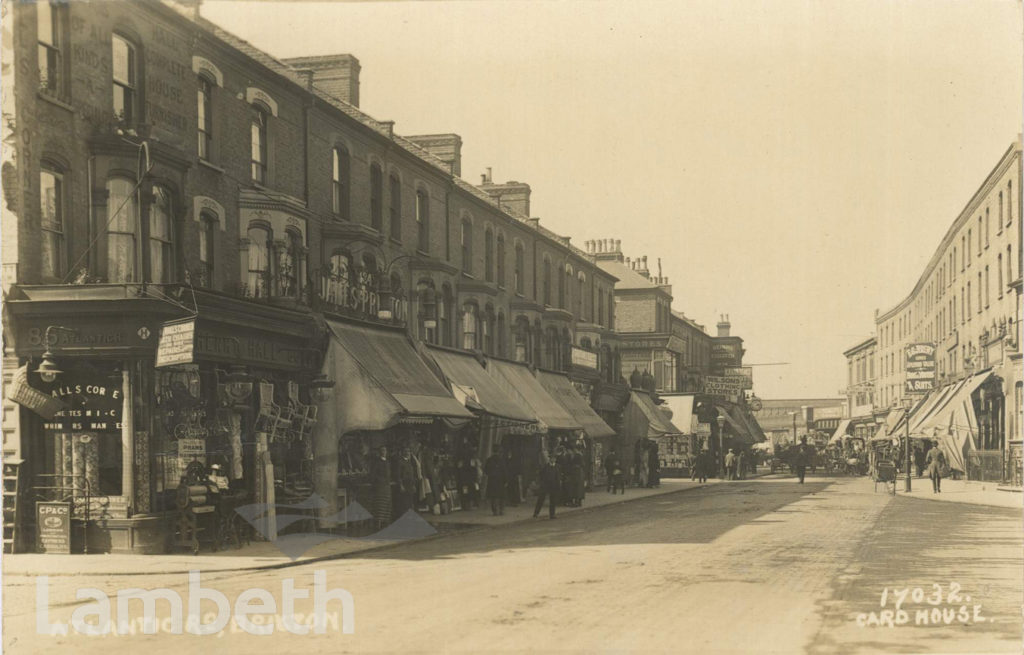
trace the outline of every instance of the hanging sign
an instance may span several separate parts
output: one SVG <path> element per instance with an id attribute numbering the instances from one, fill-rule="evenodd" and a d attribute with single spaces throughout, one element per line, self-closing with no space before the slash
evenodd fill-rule
<path id="1" fill-rule="evenodd" d="M 163 367 L 193 363 L 195 350 L 195 318 L 184 321 L 167 322 L 161 326 L 158 342 L 155 367 Z"/>
<path id="2" fill-rule="evenodd" d="M 907 394 L 918 394 L 930 392 L 934 389 L 935 381 L 935 354 L 936 346 L 932 343 L 915 343 L 907 346 L 905 351 L 906 390 Z"/>

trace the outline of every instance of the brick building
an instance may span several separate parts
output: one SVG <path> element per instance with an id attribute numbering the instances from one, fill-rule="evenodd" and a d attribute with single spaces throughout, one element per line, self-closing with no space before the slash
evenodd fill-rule
<path id="1" fill-rule="evenodd" d="M 5 297 L 5 454 L 24 459 L 33 485 L 78 493 L 83 479 L 104 525 L 89 535 L 110 550 L 159 551 L 183 439 L 204 437 L 222 443 L 229 471 L 254 489 L 253 471 L 274 451 L 274 477 L 302 468 L 332 509 L 342 443 L 326 426 L 338 416 L 307 420 L 316 461 L 284 464 L 264 436 L 285 419 L 271 417 L 282 407 L 313 407 L 340 340 L 393 359 L 390 394 L 431 366 L 407 369 L 424 344 L 568 375 L 586 397 L 619 384 L 619 345 L 614 329 L 614 275 L 530 214 L 530 186 L 519 182 L 493 183 L 488 172 L 478 187 L 461 179 L 461 139 L 455 133 L 401 137 L 391 122 L 372 118 L 359 109 L 360 64 L 351 54 L 278 60 L 200 17 L 194 3 L 46 3 L 15 3 L 9 15 L 12 39 L 5 40 L 4 127 L 3 289 Z M 105 423 L 47 419 L 10 403 L 12 388 L 25 388 L 19 372 L 45 393 L 57 395 L 70 384 L 114 390 L 100 405 L 116 419 Z M 407 394 L 449 408 L 410 410 L 411 400 L 381 425 L 405 435 L 442 431 L 442 419 L 467 417 L 463 406 L 444 405 L 453 385 L 434 380 Z M 189 366 L 162 365 L 162 330 L 177 322 L 193 332 Z M 584 407 L 563 428 L 589 435 Z M 41 363 L 54 364 L 56 381 L 37 378 Z M 357 384 L 335 378 L 336 394 Z M 359 335 L 342 325 L 361 324 Z"/>

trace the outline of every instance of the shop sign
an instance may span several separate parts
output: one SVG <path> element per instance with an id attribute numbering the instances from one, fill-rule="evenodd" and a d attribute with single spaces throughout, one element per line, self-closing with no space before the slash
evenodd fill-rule
<path id="1" fill-rule="evenodd" d="M 128 518 L 128 501 L 127 496 L 90 496 L 88 504 L 88 516 L 90 520 L 124 518 Z M 84 519 L 86 515 L 86 509 L 85 498 L 75 499 L 75 504 L 73 512 L 74 518 Z"/>
<path id="2" fill-rule="evenodd" d="M 280 337 L 264 336 L 239 327 L 219 324 L 209 325 L 201 323 L 195 333 L 195 358 L 242 364 L 249 364 L 258 367 L 286 368 L 296 370 L 312 367 L 315 353 L 307 347 L 303 347 L 298 339 L 286 342 Z"/>
<path id="3" fill-rule="evenodd" d="M 155 366 L 158 368 L 183 364 L 189 364 L 194 362 L 195 346 L 195 334 L 196 322 L 194 318 L 184 321 L 176 321 L 166 323 L 160 327 Z"/>
<path id="4" fill-rule="evenodd" d="M 705 394 L 722 398 L 733 401 L 742 393 L 742 382 L 740 379 L 721 376 L 704 376 L 704 392 Z"/>
<path id="5" fill-rule="evenodd" d="M 68 408 L 57 412 L 52 419 L 44 424 L 44 429 L 62 432 L 77 432 L 120 431 L 122 427 L 123 392 L 118 378 L 115 384 L 113 379 L 82 372 L 69 372 L 62 375 L 58 383 L 54 384 L 50 396 L 63 402 Z"/>
<path id="6" fill-rule="evenodd" d="M 69 317 L 62 320 L 56 318 L 50 321 L 34 325 L 25 320 L 15 322 L 15 339 L 16 349 L 19 354 L 30 355 L 40 354 L 49 349 L 55 352 L 69 354 L 78 351 L 100 348 L 107 350 L 152 348 L 154 332 L 147 322 L 141 322 L 134 318 L 120 313 L 102 317 L 82 316 Z M 74 329 L 51 331 L 48 344 L 46 337 L 46 329 L 48 325 L 62 323 Z"/>
<path id="7" fill-rule="evenodd" d="M 742 378 L 743 382 L 743 389 L 748 390 L 753 389 L 752 371 L 752 367 L 734 366 L 727 366 L 722 368 L 722 374 L 727 377 Z"/>
<path id="8" fill-rule="evenodd" d="M 597 354 L 577 347 L 573 345 L 571 353 L 571 363 L 574 365 L 593 369 L 597 369 Z"/>
<path id="9" fill-rule="evenodd" d="M 698 437 L 706 438 L 711 436 L 712 432 L 711 424 L 703 422 L 696 422 L 694 430 L 694 434 Z"/>
<path id="10" fill-rule="evenodd" d="M 71 505 L 66 502 L 44 502 L 40 501 L 36 503 L 36 521 L 37 526 L 36 535 L 36 549 L 39 553 L 62 554 L 71 554 L 70 533 Z"/>
<path id="11" fill-rule="evenodd" d="M 933 391 L 935 383 L 935 354 L 936 346 L 932 343 L 917 343 L 906 346 L 905 353 L 906 390 L 907 394 L 920 394 Z"/>
<path id="12" fill-rule="evenodd" d="M 28 366 L 27 364 L 15 370 L 8 392 L 9 398 L 48 420 L 53 418 L 65 406 L 60 400 L 29 386 L 27 372 Z"/>
<path id="13" fill-rule="evenodd" d="M 716 341 L 712 343 L 711 362 L 712 366 L 738 366 L 741 360 L 741 351 L 740 344 L 736 342 L 726 342 Z"/>

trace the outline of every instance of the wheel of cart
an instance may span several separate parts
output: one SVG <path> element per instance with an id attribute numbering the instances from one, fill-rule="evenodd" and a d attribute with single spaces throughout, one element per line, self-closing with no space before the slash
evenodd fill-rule
<path id="1" fill-rule="evenodd" d="M 876 463 L 876 470 L 874 480 L 874 488 L 877 492 L 877 486 L 880 482 L 887 486 L 891 484 L 891 494 L 896 495 L 896 467 L 894 463 L 885 461 Z"/>

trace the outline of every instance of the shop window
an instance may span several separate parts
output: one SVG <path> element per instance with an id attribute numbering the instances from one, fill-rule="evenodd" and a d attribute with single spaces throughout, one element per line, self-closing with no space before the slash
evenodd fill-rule
<path id="1" fill-rule="evenodd" d="M 212 105 L 212 97 L 214 82 L 204 75 L 200 75 L 198 79 L 197 102 L 197 139 L 198 155 L 200 159 L 208 160 L 212 159 L 211 152 L 211 145 L 213 136 L 212 125 L 213 120 Z"/>
<path id="2" fill-rule="evenodd" d="M 463 219 L 461 226 L 461 259 L 462 271 L 471 276 L 473 271 L 472 262 L 472 223 L 467 219 Z"/>
<path id="3" fill-rule="evenodd" d="M 421 252 L 428 253 L 430 249 L 429 239 L 430 235 L 429 230 L 430 226 L 429 221 L 429 196 L 424 190 L 417 190 L 416 199 L 417 247 Z"/>
<path id="4" fill-rule="evenodd" d="M 66 263 L 64 223 L 64 207 L 65 203 L 63 179 L 62 173 L 55 167 L 50 166 L 44 162 L 40 175 L 40 224 L 42 240 L 41 245 L 41 275 L 43 280 L 62 280 L 65 273 Z"/>
<path id="5" fill-rule="evenodd" d="M 139 215 L 134 182 L 126 178 L 115 177 L 107 181 L 107 282 L 135 282 L 136 250 L 136 232 Z"/>
<path id="6" fill-rule="evenodd" d="M 462 320 L 462 331 L 463 337 L 462 348 L 465 350 L 475 350 L 478 346 L 478 338 L 479 318 L 477 314 L 477 307 L 473 304 L 467 304 L 463 307 Z"/>
<path id="7" fill-rule="evenodd" d="M 67 39 L 65 32 L 67 23 L 67 3 L 54 3 L 47 0 L 41 0 L 36 3 L 37 11 L 37 27 L 39 82 L 40 90 L 49 95 L 60 98 L 66 96 L 67 85 L 64 70 L 64 50 Z"/>
<path id="8" fill-rule="evenodd" d="M 350 159 L 348 151 L 341 146 L 334 148 L 332 155 L 332 212 L 343 219 L 349 219 L 350 203 L 349 191 L 350 177 Z"/>
<path id="9" fill-rule="evenodd" d="M 522 243 L 516 243 L 515 248 L 514 273 L 514 286 L 516 293 L 523 294 L 524 286 L 524 249 Z"/>
<path id="10" fill-rule="evenodd" d="M 199 286 L 211 289 L 215 288 L 214 281 L 214 269 L 215 237 L 218 227 L 217 219 L 213 215 L 204 212 L 200 217 L 199 244 L 200 279 L 198 281 Z"/>
<path id="11" fill-rule="evenodd" d="M 390 234 L 391 238 L 400 241 L 402 236 L 401 215 L 401 184 L 397 175 L 392 174 L 389 178 L 389 190 Z"/>
<path id="12" fill-rule="evenodd" d="M 258 104 L 253 104 L 250 108 L 251 161 L 251 176 L 254 182 L 267 184 L 268 152 L 268 120 L 269 113 L 266 108 Z"/>
<path id="13" fill-rule="evenodd" d="M 379 232 L 382 231 L 383 213 L 383 180 L 382 171 L 379 165 L 375 163 L 370 166 L 370 211 L 371 227 Z"/>
<path id="14" fill-rule="evenodd" d="M 112 66 L 113 108 L 116 119 L 128 125 L 134 124 L 138 118 L 138 63 L 137 50 L 131 42 L 121 35 L 114 34 L 112 38 Z"/>
<path id="15" fill-rule="evenodd" d="M 247 235 L 249 241 L 248 250 L 248 263 L 247 296 L 254 298 L 266 298 L 269 294 L 269 269 L 270 231 L 260 226 L 254 226 L 249 228 Z"/>
<path id="16" fill-rule="evenodd" d="M 149 209 L 149 231 L 150 281 L 156 283 L 169 283 L 175 280 L 175 259 L 173 233 L 172 202 L 170 192 L 163 186 L 154 186 L 152 192 L 153 201 Z"/>
<path id="17" fill-rule="evenodd" d="M 493 270 L 494 264 L 494 252 L 493 233 L 490 227 L 485 228 L 484 243 L 484 268 L 485 280 L 488 282 L 494 282 L 494 274 Z"/>

